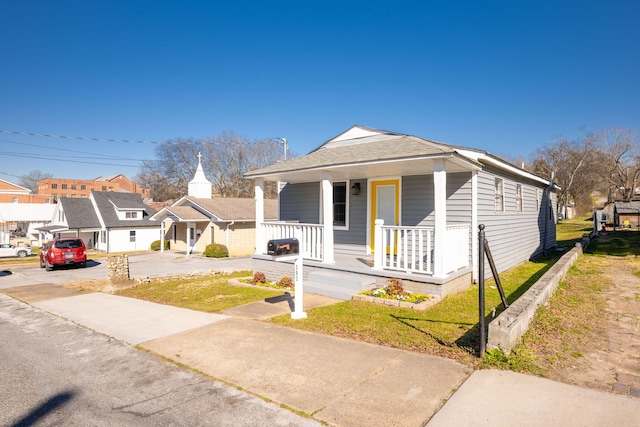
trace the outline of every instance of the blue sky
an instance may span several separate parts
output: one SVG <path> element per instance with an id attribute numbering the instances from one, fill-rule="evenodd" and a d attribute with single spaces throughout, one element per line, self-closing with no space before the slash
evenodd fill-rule
<path id="1" fill-rule="evenodd" d="M 585 130 L 613 127 L 640 128 L 640 3 L 636 1 L 395 1 L 391 2 L 277 1 L 34 1 L 4 2 L 0 8 L 0 130 L 120 140 L 162 141 L 177 138 L 214 136 L 230 130 L 251 140 L 286 136 L 292 151 L 303 155 L 353 125 L 358 124 L 489 151 L 494 154 L 526 157 L 558 137 L 576 139 Z M 17 183 L 17 177 L 35 169 L 63 178 L 87 179 L 120 173 L 133 177 L 138 172 L 136 160 L 154 158 L 154 144 L 77 140 L 0 133 L 0 178 Z"/>

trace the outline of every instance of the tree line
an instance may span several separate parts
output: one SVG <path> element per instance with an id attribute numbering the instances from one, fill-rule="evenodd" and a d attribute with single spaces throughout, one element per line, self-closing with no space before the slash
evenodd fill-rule
<path id="1" fill-rule="evenodd" d="M 535 151 L 525 169 L 541 177 L 553 180 L 560 188 L 557 199 L 557 207 L 574 206 L 579 215 L 588 214 L 595 206 L 594 193 L 606 197 L 608 201 L 631 201 L 636 195 L 636 190 L 640 184 L 640 134 L 637 129 L 621 128 L 605 128 L 594 132 L 582 132 L 581 136 L 574 140 L 560 139 L 552 142 Z"/>

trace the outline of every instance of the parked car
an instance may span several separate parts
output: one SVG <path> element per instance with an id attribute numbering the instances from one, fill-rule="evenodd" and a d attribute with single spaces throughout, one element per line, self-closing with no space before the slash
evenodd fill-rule
<path id="1" fill-rule="evenodd" d="M 76 265 L 80 267 L 86 267 L 86 247 L 82 239 L 78 238 L 59 238 L 46 243 L 40 250 L 40 267 L 50 271 L 56 266 L 67 265 Z"/>
<path id="2" fill-rule="evenodd" d="M 32 250 L 30 246 L 21 246 L 17 247 L 12 244 L 0 244 L 0 257 L 18 257 L 22 258 L 32 254 Z"/>

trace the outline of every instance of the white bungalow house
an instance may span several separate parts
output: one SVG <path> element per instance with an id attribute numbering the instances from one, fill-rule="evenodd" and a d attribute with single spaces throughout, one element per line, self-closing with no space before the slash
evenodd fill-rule
<path id="1" fill-rule="evenodd" d="M 247 173 L 245 177 L 255 180 L 257 221 L 256 252 L 253 256 L 253 269 L 273 276 L 292 275 L 293 265 L 275 261 L 266 253 L 269 239 L 299 237 L 304 258 L 305 290 L 339 297 L 341 287 L 349 288 L 342 295 L 346 299 L 365 285 L 385 285 L 388 278 L 401 278 L 412 290 L 444 296 L 468 286 L 477 279 L 478 265 L 477 233 L 479 224 L 486 225 L 486 236 L 499 271 L 504 271 L 556 246 L 555 222 L 556 188 L 553 183 L 516 167 L 484 151 L 440 143 L 412 136 L 355 125 L 306 155 Z M 279 221 L 267 221 L 264 217 L 263 185 L 265 181 L 280 181 L 279 206 Z"/>
<path id="2" fill-rule="evenodd" d="M 197 168 L 193 180 L 189 182 L 187 196 L 183 197 L 170 206 L 165 207 L 152 216 L 151 220 L 161 224 L 161 250 L 164 250 L 164 241 L 169 240 L 171 250 L 185 251 L 188 255 L 195 252 L 202 253 L 209 244 L 214 243 L 223 244 L 228 248 L 230 256 L 246 256 L 255 252 L 255 211 L 255 200 L 250 198 L 232 198 L 212 197 L 212 184 L 207 179 L 202 168 L 199 155 Z M 277 200 L 264 200 L 264 218 L 271 220 L 277 220 Z"/>
<path id="3" fill-rule="evenodd" d="M 139 194 L 122 192 L 108 192 L 92 191 L 89 198 L 63 198 L 59 199 L 50 224 L 39 228 L 40 232 L 46 235 L 48 240 L 54 237 L 77 237 L 82 238 L 86 245 L 91 248 L 109 253 L 116 252 L 147 250 L 152 242 L 160 239 L 160 225 L 148 220 L 156 211 L 144 204 Z"/>

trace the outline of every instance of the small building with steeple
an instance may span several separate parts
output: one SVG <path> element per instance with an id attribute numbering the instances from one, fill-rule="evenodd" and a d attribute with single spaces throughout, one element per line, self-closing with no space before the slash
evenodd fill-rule
<path id="1" fill-rule="evenodd" d="M 246 256 L 255 252 L 256 205 L 253 198 L 232 198 L 212 197 L 212 184 L 206 177 L 201 163 L 202 155 L 198 153 L 198 164 L 193 178 L 188 185 L 188 195 L 183 197 L 170 206 L 163 208 L 151 217 L 151 221 L 158 221 L 161 225 L 161 250 L 164 250 L 164 241 L 169 241 L 169 250 L 183 252 L 188 255 L 203 253 L 208 245 L 214 243 L 225 245 L 228 249 L 230 256 Z M 277 200 L 265 200 L 265 218 L 277 219 Z"/>

